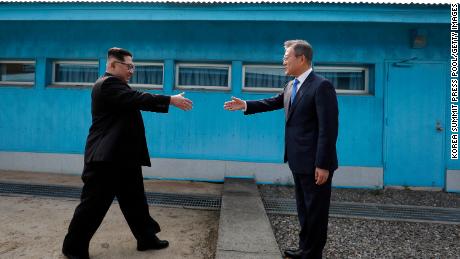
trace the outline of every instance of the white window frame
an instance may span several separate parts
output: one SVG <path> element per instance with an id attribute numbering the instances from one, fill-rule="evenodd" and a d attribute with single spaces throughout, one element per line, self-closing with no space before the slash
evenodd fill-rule
<path id="1" fill-rule="evenodd" d="M 175 67 L 175 88 L 178 89 L 202 90 L 215 90 L 226 91 L 231 90 L 231 66 L 230 64 L 226 64 L 218 63 L 220 64 L 208 63 L 177 63 Z M 227 87 L 219 86 L 197 86 L 183 85 L 179 85 L 179 68 L 181 67 L 189 67 L 222 68 L 227 68 L 228 70 L 228 83 Z"/>
<path id="2" fill-rule="evenodd" d="M 69 64 L 80 65 L 85 64 L 92 65 L 96 65 L 97 67 L 98 75 L 99 73 L 99 61 L 96 60 L 92 61 L 72 60 L 56 60 L 52 62 L 52 79 L 51 86 L 74 86 L 79 87 L 83 86 L 85 87 L 94 85 L 94 82 L 56 82 L 55 79 L 56 73 L 55 68 L 56 64 Z"/>
<path id="3" fill-rule="evenodd" d="M 0 60 L 0 64 L 33 64 L 35 69 L 34 72 L 34 79 L 32 82 L 28 82 L 24 81 L 23 82 L 13 81 L 0 81 L 0 86 L 8 86 L 6 85 L 15 86 L 33 86 L 35 85 L 36 75 L 36 61 L 32 60 Z"/>
<path id="4" fill-rule="evenodd" d="M 156 62 L 151 62 L 143 61 L 141 62 L 135 62 L 135 65 L 136 67 L 141 66 L 161 66 L 162 68 L 162 80 L 163 84 L 162 85 L 146 84 L 129 84 L 130 86 L 135 88 L 150 89 L 159 89 L 159 90 L 163 89 L 164 85 L 164 73 L 165 75 L 164 67 L 164 63 Z"/>
<path id="5" fill-rule="evenodd" d="M 364 72 L 364 90 L 353 90 L 337 89 L 336 87 L 336 92 L 339 94 L 349 94 L 364 95 L 369 93 L 369 68 L 361 66 L 315 66 L 313 71 L 320 72 Z"/>
<path id="6" fill-rule="evenodd" d="M 284 86 L 276 87 L 278 88 L 260 87 L 246 87 L 245 84 L 245 78 L 246 68 L 249 67 L 268 68 L 283 68 L 283 66 L 281 65 L 275 65 L 263 64 L 259 65 L 253 64 L 249 64 L 251 65 L 243 65 L 242 78 L 242 89 L 243 91 L 254 92 L 279 92 L 283 90 Z"/>

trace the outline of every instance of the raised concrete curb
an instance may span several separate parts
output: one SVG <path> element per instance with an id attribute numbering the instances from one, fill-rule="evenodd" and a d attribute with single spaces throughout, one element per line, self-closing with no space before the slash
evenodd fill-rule
<path id="1" fill-rule="evenodd" d="M 267 216 L 257 187 L 253 179 L 244 179 L 226 178 L 224 182 L 224 188 L 223 192 L 219 226 L 216 259 L 276 259 L 281 258 L 281 254 L 274 236 L 269 220 Z"/>

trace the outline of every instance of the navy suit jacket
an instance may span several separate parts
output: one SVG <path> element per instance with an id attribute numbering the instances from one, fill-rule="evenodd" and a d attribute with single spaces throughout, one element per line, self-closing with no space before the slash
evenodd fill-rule
<path id="1" fill-rule="evenodd" d="M 328 170 L 332 172 L 338 168 L 338 163 L 336 151 L 336 142 L 338 134 L 338 104 L 335 89 L 330 81 L 316 74 L 312 71 L 303 83 L 296 95 L 292 106 L 290 106 L 290 100 L 293 81 L 289 82 L 281 93 L 274 97 L 256 101 L 247 101 L 247 109 L 245 114 L 251 114 L 275 110 L 285 108 L 285 147 L 284 162 L 288 162 L 289 167 L 293 173 L 308 174 L 313 174 L 316 167 Z"/>
<path id="2" fill-rule="evenodd" d="M 142 166 L 140 165 L 151 166 L 145 135 L 145 130 L 142 117 L 140 110 L 165 113 L 169 110 L 170 96 L 156 95 L 131 89 L 126 82 L 107 73 L 97 80 L 93 88 L 91 97 L 92 101 L 91 113 L 92 115 L 92 122 L 87 139 L 85 150 L 85 163 L 102 161 L 109 162 L 114 162 Z"/>

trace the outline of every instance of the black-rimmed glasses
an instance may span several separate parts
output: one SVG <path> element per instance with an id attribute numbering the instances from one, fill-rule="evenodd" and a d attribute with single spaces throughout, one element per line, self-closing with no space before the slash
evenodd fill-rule
<path id="1" fill-rule="evenodd" d="M 128 70 L 133 71 L 135 70 L 135 65 L 133 64 L 129 64 L 124 62 L 118 61 L 114 61 L 117 63 L 119 63 L 127 66 Z"/>

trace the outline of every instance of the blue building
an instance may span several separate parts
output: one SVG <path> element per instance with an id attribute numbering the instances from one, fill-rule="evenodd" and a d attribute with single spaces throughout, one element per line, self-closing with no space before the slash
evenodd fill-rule
<path id="1" fill-rule="evenodd" d="M 283 111 L 246 116 L 239 112 L 223 111 L 223 102 L 235 96 L 245 99 L 257 99 L 271 96 L 280 91 L 286 79 L 281 63 L 284 52 L 283 42 L 290 39 L 306 39 L 314 47 L 314 69 L 332 81 L 337 88 L 340 113 L 338 151 L 340 167 L 334 177 L 334 186 L 376 188 L 387 186 L 403 186 L 460 191 L 460 161 L 450 159 L 450 5 L 399 4 L 255 3 L 202 3 L 188 4 L 159 2 L 151 3 L 1 3 L 0 11 L 0 169 L 81 174 L 85 138 L 91 122 L 90 107 L 91 85 L 105 70 L 107 48 L 116 46 L 132 50 L 137 72 L 132 80 L 131 85 L 149 92 L 169 95 L 183 92 L 194 101 L 194 109 L 187 113 L 171 107 L 170 114 L 143 113 L 152 166 L 144 169 L 145 177 L 221 181 L 226 176 L 250 176 L 261 182 L 285 184 L 292 181 L 288 166 L 282 163 L 284 146 Z"/>

